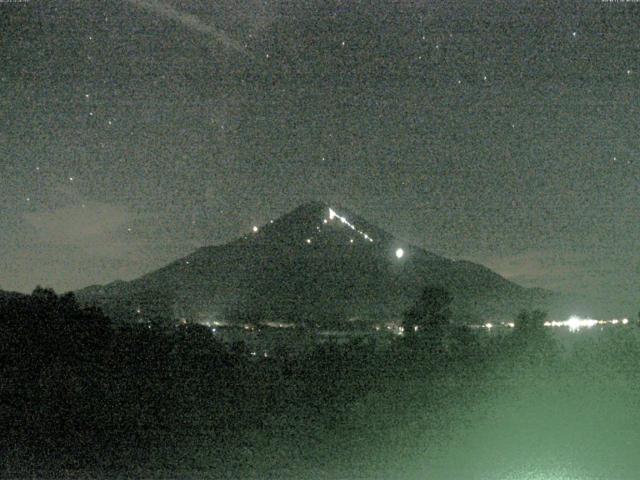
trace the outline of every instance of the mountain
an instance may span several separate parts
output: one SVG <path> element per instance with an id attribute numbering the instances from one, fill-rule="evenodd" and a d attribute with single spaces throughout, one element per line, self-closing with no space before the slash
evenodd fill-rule
<path id="1" fill-rule="evenodd" d="M 435 284 L 445 286 L 454 295 L 453 312 L 460 321 L 487 319 L 510 319 L 522 308 L 546 307 L 553 299 L 554 293 L 540 289 L 528 289 L 507 280 L 482 265 L 445 258 L 404 242 L 345 209 L 331 207 L 321 202 L 312 202 L 300 206 L 291 212 L 227 244 L 204 247 L 160 269 L 128 282 L 119 281 L 103 286 L 94 286 L 75 292 L 81 303 L 97 305 L 110 315 L 126 319 L 139 317 L 188 318 L 204 321 L 281 321 L 311 324 L 330 324 L 351 319 L 374 320 L 397 319 L 416 298 L 426 284 Z"/>

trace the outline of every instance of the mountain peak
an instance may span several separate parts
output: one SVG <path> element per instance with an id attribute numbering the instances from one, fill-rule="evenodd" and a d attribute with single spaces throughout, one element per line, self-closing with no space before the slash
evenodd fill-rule
<path id="1" fill-rule="evenodd" d="M 252 230 L 236 241 L 227 244 L 208 247 L 133 281 L 110 288 L 83 292 L 85 302 L 101 304 L 111 310 L 122 307 L 131 315 L 154 310 L 166 318 L 218 319 L 228 321 L 239 318 L 252 318 L 258 321 L 316 322 L 342 320 L 356 316 L 379 320 L 399 317 L 425 285 L 440 285 L 450 290 L 458 311 L 481 316 L 502 316 L 528 304 L 532 298 L 527 290 L 476 264 L 452 261 L 403 242 L 348 210 L 316 200 L 304 203 L 280 217 Z"/>

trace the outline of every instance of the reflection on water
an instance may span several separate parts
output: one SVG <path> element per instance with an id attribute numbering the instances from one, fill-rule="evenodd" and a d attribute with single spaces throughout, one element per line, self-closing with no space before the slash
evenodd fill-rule
<path id="1" fill-rule="evenodd" d="M 516 353 L 509 364 L 503 357 L 486 368 L 484 376 L 466 376 L 463 370 L 446 379 L 425 377 L 422 381 L 399 381 L 395 387 L 372 393 L 344 408 L 336 423 L 321 432 L 313 432 L 312 451 L 298 450 L 299 469 L 288 478 L 392 478 L 402 480 L 596 480 L 637 480 L 640 469 L 640 457 L 637 453 L 640 440 L 640 337 L 635 329 L 612 328 L 594 329 L 592 322 L 578 322 L 574 320 L 566 321 L 552 338 L 572 338 L 568 350 L 548 364 L 527 363 L 526 358 Z M 305 445 L 304 434 L 292 441 L 296 445 Z M 286 439 L 280 438 L 275 444 L 287 445 Z"/>

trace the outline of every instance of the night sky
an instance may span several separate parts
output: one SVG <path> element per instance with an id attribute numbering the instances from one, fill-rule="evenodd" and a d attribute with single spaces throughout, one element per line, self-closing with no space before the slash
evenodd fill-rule
<path id="1" fill-rule="evenodd" d="M 606 297 L 612 303 L 637 312 L 640 280 L 640 134 L 640 3 L 573 0 L 554 2 L 403 1 L 386 2 L 221 0 L 0 1 L 0 289 L 30 291 L 39 283 L 62 291 L 141 275 L 203 246 L 227 241 L 312 199 L 349 208 L 400 238 L 445 256 L 478 261 L 520 284 Z"/>

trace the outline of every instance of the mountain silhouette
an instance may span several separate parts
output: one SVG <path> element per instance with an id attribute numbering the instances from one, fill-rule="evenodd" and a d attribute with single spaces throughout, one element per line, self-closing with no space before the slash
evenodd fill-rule
<path id="1" fill-rule="evenodd" d="M 317 202 L 307 203 L 227 244 L 204 247 L 160 269 L 128 282 L 118 281 L 102 286 L 93 286 L 76 292 L 79 302 L 100 306 L 107 314 L 124 319 L 140 318 L 187 319 L 199 321 L 256 322 L 277 321 L 311 325 L 328 325 L 358 319 L 365 321 L 381 321 L 401 318 L 403 311 L 414 302 L 425 285 L 440 285 L 448 289 L 455 298 L 452 307 L 455 318 L 461 321 L 493 319 L 511 319 L 522 308 L 545 307 L 555 295 L 547 290 L 525 288 L 507 280 L 484 266 L 472 262 L 448 259 L 404 242 L 348 210 Z"/>

